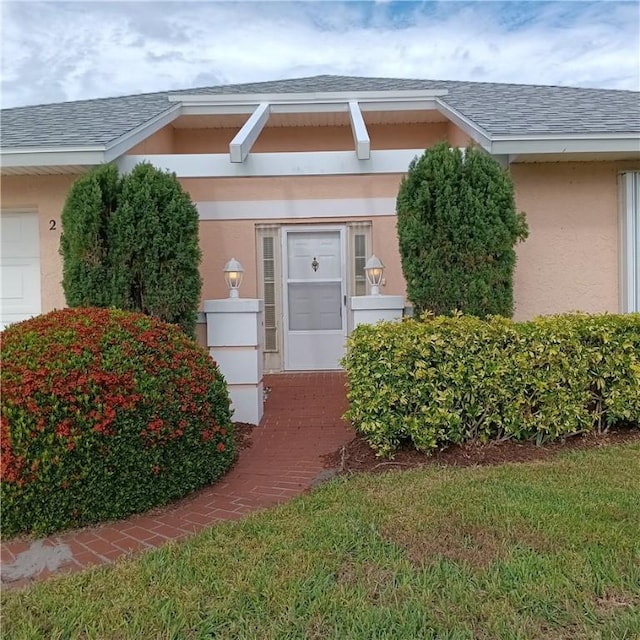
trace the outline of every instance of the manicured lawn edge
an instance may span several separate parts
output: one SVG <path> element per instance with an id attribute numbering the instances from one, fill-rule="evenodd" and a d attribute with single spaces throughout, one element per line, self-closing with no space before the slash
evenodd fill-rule
<path id="1" fill-rule="evenodd" d="M 266 638 L 298 637 L 567 638 L 632 638 L 640 635 L 640 496 L 636 488 L 640 470 L 640 444 L 630 444 L 565 454 L 546 462 L 465 469 L 437 467 L 409 472 L 339 478 L 281 507 L 212 528 L 182 544 L 172 544 L 129 561 L 2 594 L 5 632 L 12 638 L 68 637 L 84 633 L 86 637 L 114 638 L 203 637 Z"/>

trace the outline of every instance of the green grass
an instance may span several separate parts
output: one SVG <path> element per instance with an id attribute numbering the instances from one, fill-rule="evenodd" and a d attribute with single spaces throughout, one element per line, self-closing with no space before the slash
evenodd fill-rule
<path id="1" fill-rule="evenodd" d="M 640 639 L 640 445 L 634 444 L 573 453 L 544 463 L 466 469 L 438 468 L 392 474 L 339 478 L 282 507 L 233 523 L 217 526 L 184 543 L 174 544 L 128 561 L 39 584 L 22 591 L 5 591 L 2 596 L 3 638 L 132 638 L 381 639 L 385 638 L 492 639 Z"/>

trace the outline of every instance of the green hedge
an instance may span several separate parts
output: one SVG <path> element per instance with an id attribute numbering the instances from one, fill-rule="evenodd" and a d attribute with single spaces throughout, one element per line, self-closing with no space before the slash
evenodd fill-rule
<path id="1" fill-rule="evenodd" d="M 0 431 L 2 535 L 26 532 L 37 534 L 118 518 L 176 499 L 219 478 L 234 460 L 234 447 L 227 386 L 211 357 L 177 327 L 138 313 L 91 308 L 56 311 L 10 327 L 2 333 L 2 427 Z"/>
<path id="2" fill-rule="evenodd" d="M 417 449 L 427 452 L 450 444 L 473 440 L 514 439 L 544 441 L 619 424 L 640 424 L 640 314 L 595 316 L 571 314 L 536 319 L 529 322 L 516 323 L 502 317 L 491 317 L 486 320 L 465 316 L 412 319 L 401 322 L 359 326 L 351 335 L 343 363 L 348 373 L 350 408 L 346 416 L 380 456 L 391 454 L 402 441 L 411 441 Z"/>

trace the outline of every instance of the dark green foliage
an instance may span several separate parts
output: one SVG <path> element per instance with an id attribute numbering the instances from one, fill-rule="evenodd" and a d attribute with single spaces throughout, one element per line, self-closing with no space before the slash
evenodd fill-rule
<path id="1" fill-rule="evenodd" d="M 198 241 L 198 211 L 173 174 L 162 172 L 147 164 L 139 164 L 132 173 L 119 180 L 116 167 L 109 165 L 98 168 L 77 181 L 69 194 L 62 219 L 63 231 L 61 247 L 64 263 L 64 289 L 68 305 L 72 307 L 85 306 L 114 307 L 141 312 L 181 326 L 187 334 L 193 335 L 201 287 L 201 278 L 198 269 L 201 257 Z"/>
<path id="2" fill-rule="evenodd" d="M 68 305 L 72 307 L 85 306 L 108 306 L 111 296 L 108 274 L 108 239 L 110 219 L 117 206 L 117 202 L 120 185 L 117 168 L 112 165 L 103 165 L 77 180 L 71 188 L 61 216 L 62 230 L 60 249 L 63 259 L 63 288 Z"/>
<path id="3" fill-rule="evenodd" d="M 402 266 L 407 285 L 407 293 L 417 315 L 429 310 L 436 314 L 448 314 L 456 310 L 481 317 L 493 314 L 511 316 L 513 312 L 513 272 L 515 264 L 514 243 L 527 237 L 527 229 L 524 215 L 516 213 L 513 186 L 509 176 L 496 161 L 481 150 L 471 147 L 463 154 L 459 149 L 450 149 L 446 142 L 428 149 L 421 158 L 413 161 L 399 191 L 397 202 L 397 228 Z"/>
<path id="4" fill-rule="evenodd" d="M 176 327 L 145 315 L 112 309 L 84 308 L 56 311 L 11 326 L 3 332 L 1 383 L 3 403 L 0 440 L 2 535 L 30 532 L 37 534 L 123 517 L 173 500 L 218 479 L 235 459 L 227 384 L 208 353 Z"/>
<path id="5" fill-rule="evenodd" d="M 121 196 L 121 203 L 113 217 L 110 252 L 111 262 L 112 304 L 118 308 L 136 310 L 181 326 L 186 333 L 193 335 L 201 287 L 201 279 L 198 269 L 201 255 L 198 243 L 198 212 L 173 175 L 158 171 L 149 164 L 139 164 L 125 180 Z"/>
<path id="6" fill-rule="evenodd" d="M 417 449 L 426 451 L 471 440 L 514 439 L 554 440 L 569 434 L 605 429 L 614 425 L 640 425 L 640 314 L 591 316 L 570 314 L 517 323 L 499 316 L 485 320 L 464 316 L 427 318 L 359 327 L 351 334 L 344 364 L 348 374 L 350 407 L 347 417 L 380 455 L 390 454 L 404 440 L 410 440 Z"/>

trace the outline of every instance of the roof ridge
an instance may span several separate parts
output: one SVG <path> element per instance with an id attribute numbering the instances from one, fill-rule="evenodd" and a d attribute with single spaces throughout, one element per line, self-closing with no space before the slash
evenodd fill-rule
<path id="1" fill-rule="evenodd" d="M 498 82 L 492 82 L 468 80 L 453 80 L 414 78 L 401 78 L 385 76 L 363 76 L 328 74 L 320 74 L 316 75 L 241 83 L 220 84 L 150 92 L 90 98 L 85 98 L 78 100 L 67 100 L 60 102 L 51 102 L 2 108 L 2 113 L 24 109 L 64 105 L 79 105 L 89 103 L 151 97 L 166 97 L 170 95 L 188 94 L 192 92 L 202 93 L 208 90 L 218 90 L 228 88 L 237 88 L 250 86 L 322 79 L 372 81 L 441 83 L 445 85 L 467 85 L 524 88 L 572 90 L 581 91 L 611 92 L 628 94 L 640 93 L 634 90 L 602 88 L 598 87 L 583 87 L 563 85 L 529 84 Z M 228 95 L 232 92 L 224 92 Z"/>
<path id="2" fill-rule="evenodd" d="M 506 82 L 444 79 L 395 77 L 389 76 L 363 76 L 328 74 L 321 74 L 313 76 L 306 76 L 290 78 L 284 78 L 277 80 L 258 81 L 245 83 L 236 83 L 224 85 L 213 85 L 202 87 L 194 87 L 190 89 L 170 90 L 165 93 L 182 93 L 190 91 L 201 91 L 207 89 L 215 89 L 225 87 L 240 87 L 255 84 L 266 84 L 324 78 L 358 80 L 381 80 L 403 82 L 413 82 L 436 83 L 463 85 L 480 85 L 485 86 L 516 87 L 570 89 L 582 91 L 602 91 L 628 93 L 640 93 L 640 92 L 628 89 L 614 89 L 599 87 L 590 87 L 554 84 L 537 84 Z"/>
<path id="3" fill-rule="evenodd" d="M 85 98 L 77 100 L 67 100 L 60 102 L 50 102 L 17 106 L 13 107 L 2 108 L 2 112 L 15 111 L 22 109 L 31 109 L 41 107 L 68 105 L 100 102 L 104 102 L 116 100 L 120 100 L 130 98 L 141 98 L 149 96 L 157 96 L 159 97 L 168 95 L 170 91 L 162 91 L 160 92 L 147 92 L 136 94 L 131 94 L 112 96 L 89 98 Z"/>
<path id="4" fill-rule="evenodd" d="M 108 96 L 89 98 L 84 98 L 76 100 L 66 100 L 59 102 L 48 102 L 35 104 L 23 105 L 14 107 L 2 108 L 2 111 L 10 111 L 20 109 L 60 105 L 77 104 L 100 101 L 118 100 L 129 98 L 140 98 L 150 96 L 163 96 L 178 93 L 186 93 L 190 91 L 201 91 L 207 89 L 217 89 L 225 87 L 231 87 L 280 82 L 285 82 L 295 80 L 309 80 L 317 78 L 346 78 L 369 79 L 378 79 L 373 77 L 361 76 L 347 76 L 328 74 L 320 74 L 313 76 L 304 76 L 292 78 L 283 78 L 275 80 L 256 81 L 244 83 L 233 83 L 213 85 L 208 85 L 197 87 L 190 87 L 182 89 L 172 89 L 166 90 Z M 385 78 L 390 80 L 395 78 Z"/>

